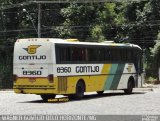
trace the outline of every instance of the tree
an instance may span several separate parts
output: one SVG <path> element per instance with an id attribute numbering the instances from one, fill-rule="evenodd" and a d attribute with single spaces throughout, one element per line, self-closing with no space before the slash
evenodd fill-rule
<path id="1" fill-rule="evenodd" d="M 144 1 L 137 3 L 131 2 L 127 4 L 126 8 L 126 12 L 125 16 L 126 16 L 128 22 L 125 24 L 127 24 L 127 28 L 126 28 L 128 32 L 126 33 L 129 37 L 131 43 L 134 43 L 139 45 L 144 48 L 146 48 L 153 47 L 155 43 L 154 40 L 156 39 L 156 35 L 157 35 L 159 28 L 160 30 L 159 26 L 157 26 L 158 23 L 157 18 L 160 18 L 160 13 L 159 15 L 160 9 L 160 5 L 158 0 L 152 0 L 148 1 Z"/>
<path id="2" fill-rule="evenodd" d="M 120 34 L 121 33 L 120 30 L 121 25 L 125 22 L 124 13 L 124 7 L 120 6 L 123 4 L 108 3 L 94 4 L 80 4 L 71 3 L 68 7 L 64 8 L 61 9 L 61 14 L 65 19 L 63 20 L 65 20 L 62 24 L 62 26 L 55 28 L 55 29 L 60 36 L 61 37 L 68 37 L 77 38 L 81 40 L 82 41 L 96 41 L 101 42 L 101 41 L 114 39 L 114 37 L 118 34 L 117 31 L 118 29 Z"/>
<path id="3" fill-rule="evenodd" d="M 160 58 L 160 31 L 159 34 L 157 36 L 156 45 L 155 43 L 154 48 L 151 49 L 152 54 L 154 59 L 155 59 L 158 66 L 159 68 L 160 64 L 160 60 L 159 62 Z"/>
<path id="4" fill-rule="evenodd" d="M 155 77 L 158 79 L 159 77 L 158 76 L 158 72 L 160 65 L 160 61 L 159 63 L 160 57 L 160 31 L 159 34 L 157 36 L 157 40 L 155 41 L 156 43 L 152 49 L 151 47 L 151 54 L 153 54 L 149 57 L 151 58 L 148 62 L 147 68 L 149 68 L 146 70 L 152 70 L 152 73 L 149 73 L 150 76 Z"/>
<path id="5" fill-rule="evenodd" d="M 81 40 L 85 40 L 89 35 L 89 28 L 92 22 L 95 21 L 96 14 L 94 5 L 90 4 L 81 4 L 71 3 L 66 7 L 61 9 L 61 12 L 60 12 L 64 19 L 64 21 L 61 26 L 55 28 L 55 29 L 59 35 L 60 37 L 67 38 L 77 38 Z"/>

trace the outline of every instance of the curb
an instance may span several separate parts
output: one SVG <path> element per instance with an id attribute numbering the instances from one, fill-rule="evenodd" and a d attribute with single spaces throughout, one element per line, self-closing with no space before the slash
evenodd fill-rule
<path id="1" fill-rule="evenodd" d="M 13 91 L 13 89 L 0 89 L 0 91 Z"/>
<path id="2" fill-rule="evenodd" d="M 0 93 L 12 93 L 13 91 L 13 89 L 0 89 Z"/>
<path id="3" fill-rule="evenodd" d="M 153 88 L 136 88 L 133 90 L 138 91 L 153 91 Z"/>

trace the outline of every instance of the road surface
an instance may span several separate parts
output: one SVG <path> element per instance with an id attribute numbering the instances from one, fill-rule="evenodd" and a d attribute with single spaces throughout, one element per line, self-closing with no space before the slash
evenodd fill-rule
<path id="1" fill-rule="evenodd" d="M 160 113 L 160 86 L 155 87 L 157 88 L 149 89 L 134 89 L 134 93 L 131 95 L 126 95 L 121 91 L 109 91 L 105 92 L 103 96 L 99 96 L 95 93 L 86 93 L 84 98 L 83 99 L 79 101 L 71 100 L 68 101 L 67 99 L 60 95 L 55 97 L 59 99 L 64 99 L 64 101 L 62 102 L 58 102 L 54 100 L 51 101 L 53 102 L 48 103 L 44 103 L 39 95 L 29 94 L 16 94 L 12 91 L 0 91 L 0 113 L 1 115 L 10 114 L 16 115 L 17 114 L 21 115 L 26 114 L 46 114 L 50 115 L 57 114 L 80 114 L 107 115 L 139 115 L 143 115 L 147 114 L 154 115 L 159 115 Z"/>

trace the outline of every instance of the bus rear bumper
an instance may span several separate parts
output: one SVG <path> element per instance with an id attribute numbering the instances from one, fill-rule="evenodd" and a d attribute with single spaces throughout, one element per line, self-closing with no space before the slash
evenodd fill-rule
<path id="1" fill-rule="evenodd" d="M 34 88 L 30 89 L 26 89 L 14 88 L 14 92 L 18 94 L 38 94 L 36 95 L 45 94 L 54 94 L 59 95 L 57 94 L 64 95 L 62 94 L 66 95 L 64 94 L 70 94 L 70 93 L 66 91 L 67 92 L 60 92 L 55 89 L 56 88 L 50 89 L 40 89 Z"/>
<path id="2" fill-rule="evenodd" d="M 30 89 L 16 89 L 18 88 L 14 89 L 15 94 L 16 93 L 27 94 L 52 94 L 56 93 L 55 90 L 56 89 L 34 89 L 36 88 Z"/>

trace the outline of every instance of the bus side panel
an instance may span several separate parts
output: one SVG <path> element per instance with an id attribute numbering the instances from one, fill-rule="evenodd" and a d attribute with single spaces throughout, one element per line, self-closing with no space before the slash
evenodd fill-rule
<path id="1" fill-rule="evenodd" d="M 122 69 L 123 73 L 120 79 L 119 84 L 117 88 L 118 89 L 126 89 L 128 85 L 128 81 L 130 77 L 133 77 L 135 81 L 135 86 L 136 84 L 136 79 L 137 81 L 136 75 L 136 71 L 135 67 L 133 63 L 126 63 L 124 69 L 123 71 Z"/>
<path id="2" fill-rule="evenodd" d="M 75 91 L 76 87 L 76 85 L 79 80 L 83 80 L 85 83 L 85 87 L 87 87 L 87 85 L 91 85 L 92 83 L 90 80 L 89 76 L 70 76 L 72 77 L 68 77 L 68 93 L 72 94 L 75 93 L 76 89 Z M 91 86 L 90 87 L 91 89 Z"/>
<path id="3" fill-rule="evenodd" d="M 103 88 L 105 89 L 103 90 L 113 90 L 117 89 L 117 88 L 119 84 L 119 82 L 123 72 L 125 64 L 112 64 L 112 65 L 109 72 L 107 77 Z"/>
<path id="4" fill-rule="evenodd" d="M 68 77 L 68 84 L 69 88 L 68 89 L 68 93 L 75 93 L 76 84 L 80 79 L 84 80 L 86 88 L 86 92 L 99 91 L 106 90 L 110 90 L 123 89 L 127 87 L 127 83 L 129 78 L 131 75 L 132 72 L 133 74 L 134 66 L 132 70 L 132 68 L 131 64 L 104 64 L 102 69 L 101 74 L 97 75 L 83 76 L 78 76 Z M 128 72 L 126 72 L 126 69 L 130 71 Z"/>
<path id="5" fill-rule="evenodd" d="M 105 90 L 104 89 L 105 82 L 107 77 L 108 79 L 109 74 L 108 76 L 111 66 L 111 64 L 104 64 L 102 67 L 102 71 L 101 69 L 100 74 L 94 75 L 78 76 L 68 77 L 68 86 L 69 86 L 68 90 L 70 90 L 67 92 L 71 93 L 75 93 L 76 84 L 78 81 L 79 80 L 83 80 L 85 82 L 86 92 L 99 91 Z"/>
<path id="6" fill-rule="evenodd" d="M 66 94 L 73 94 L 75 93 L 76 85 L 79 80 L 83 80 L 85 84 L 85 86 L 86 92 L 101 91 L 103 90 L 103 87 L 105 83 L 106 75 L 94 75 L 90 76 L 78 76 L 64 77 L 62 78 L 67 78 L 67 90 L 65 91 L 61 91 L 57 93 Z M 59 80 L 58 83 L 60 83 Z M 58 87 L 59 89 L 59 86 Z"/>
<path id="7" fill-rule="evenodd" d="M 120 79 L 121 76 L 123 71 L 124 67 L 125 64 L 104 64 L 102 70 L 101 69 L 101 74 L 95 75 L 78 76 L 68 77 L 67 82 L 68 80 L 68 87 L 69 87 L 67 91 L 69 93 L 75 93 L 76 84 L 78 81 L 79 80 L 84 80 L 86 88 L 86 92 L 98 91 L 114 89 L 117 89 Z M 120 72 L 121 74 L 119 74 Z"/>
<path id="8" fill-rule="evenodd" d="M 91 76 L 90 78 L 92 82 L 93 81 L 92 85 L 93 89 L 92 91 L 102 91 L 105 83 L 105 81 L 108 75 L 99 75 L 95 76 Z M 90 91 L 90 90 L 89 89 L 89 91 Z"/>
<path id="9" fill-rule="evenodd" d="M 105 78 L 105 76 L 74 76 L 76 77 L 72 76 L 74 77 L 68 77 L 68 82 L 67 80 L 68 84 L 67 93 L 72 93 L 70 94 L 75 93 L 76 85 L 79 80 L 83 80 L 85 84 L 85 86 L 86 92 L 90 92 L 100 90 L 102 89 L 102 85 L 104 85 L 104 81 L 103 81 Z"/>
<path id="10" fill-rule="evenodd" d="M 127 88 L 128 80 L 131 76 L 135 77 L 136 73 L 136 71 L 135 67 L 133 63 L 128 63 L 124 64 L 112 64 L 112 66 L 111 66 L 109 71 L 107 75 L 108 75 L 105 82 L 104 87 L 103 91 L 104 90 L 112 90 L 121 89 L 125 89 Z M 139 84 L 139 81 L 138 82 Z"/>

